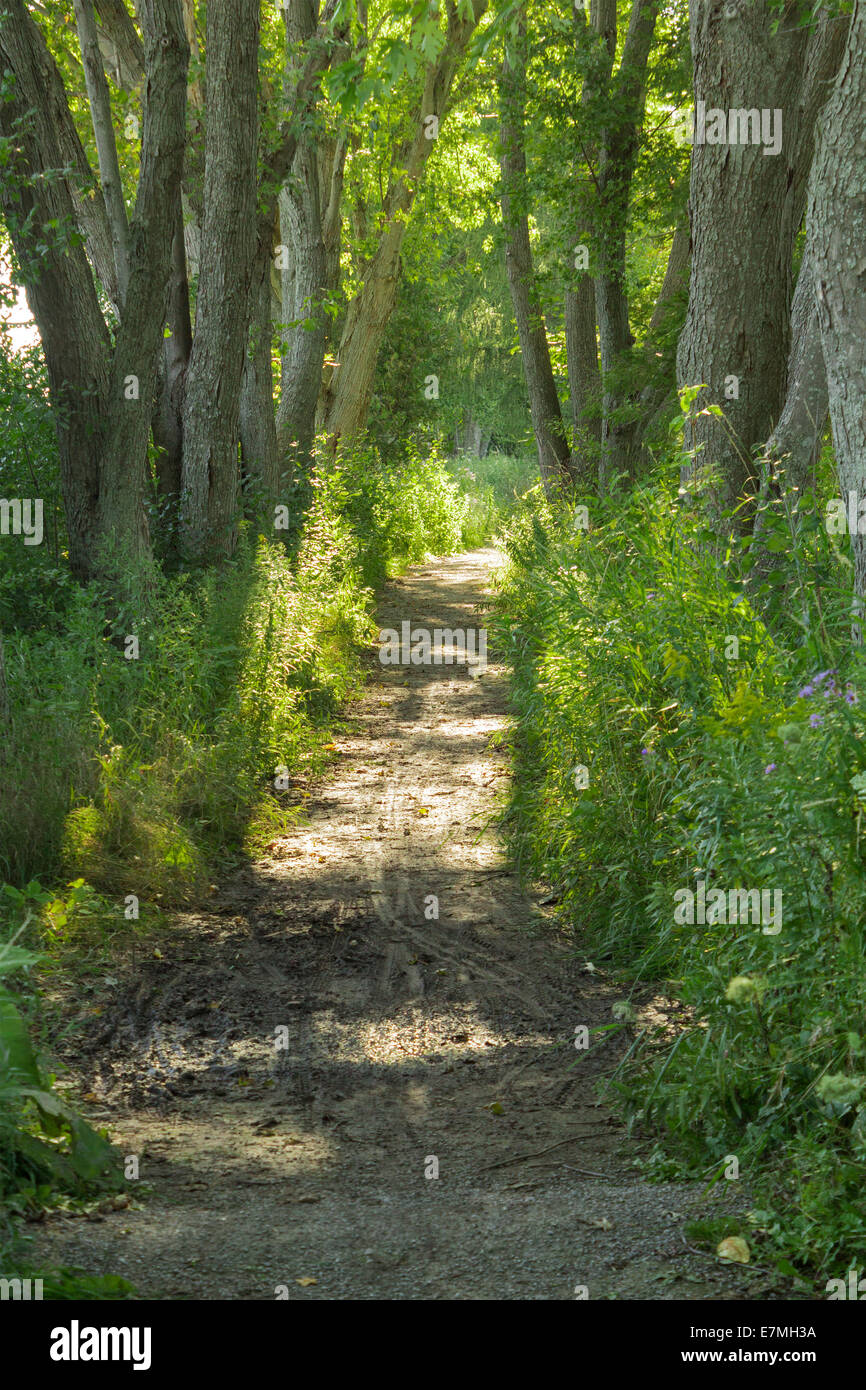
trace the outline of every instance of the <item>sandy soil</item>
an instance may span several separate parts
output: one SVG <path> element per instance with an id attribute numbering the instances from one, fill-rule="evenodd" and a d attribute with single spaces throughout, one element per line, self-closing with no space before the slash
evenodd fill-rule
<path id="1" fill-rule="evenodd" d="M 575 1299 L 689 1299 L 786 1297 L 778 1282 L 757 1268 L 725 1267 L 687 1245 L 683 1226 L 693 1216 L 716 1214 L 691 1186 L 644 1183 L 633 1166 L 639 1145 L 598 1101 L 596 1081 L 616 1064 L 621 1038 L 587 1055 L 574 1049 L 575 1028 L 610 1023 L 617 990 L 602 975 L 588 971 L 580 943 L 561 938 L 540 903 L 522 893 L 504 860 L 495 825 L 510 775 L 499 736 L 507 721 L 507 681 L 495 664 L 475 681 L 465 665 L 383 667 L 371 651 L 368 685 L 348 713 L 335 767 L 307 796 L 307 821 L 221 885 L 205 911 L 179 916 L 160 940 L 161 957 L 123 958 L 94 997 L 67 1001 L 70 1015 L 84 1021 L 56 1047 L 88 1115 L 141 1163 L 132 1207 L 91 1217 L 52 1216 L 37 1232 L 37 1259 L 130 1277 L 144 1297 L 186 1299 L 359 1299 Z M 383 626 L 477 626 L 496 552 L 479 551 L 415 567 L 384 590 L 378 614 Z"/>

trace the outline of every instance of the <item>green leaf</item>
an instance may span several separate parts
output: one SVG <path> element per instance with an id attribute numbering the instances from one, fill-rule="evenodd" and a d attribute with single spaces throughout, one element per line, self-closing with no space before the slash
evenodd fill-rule
<path id="1" fill-rule="evenodd" d="M 15 1076 L 41 1088 L 42 1081 L 24 1020 L 12 996 L 5 991 L 0 991 L 0 1065 Z"/>
<path id="2" fill-rule="evenodd" d="M 106 1168 L 113 1165 L 116 1155 L 111 1145 L 67 1104 L 54 1094 L 40 1089 L 22 1088 L 22 1094 L 35 1101 L 48 1131 L 59 1132 L 63 1123 L 69 1126 L 71 1137 L 71 1151 L 68 1158 L 76 1174 L 85 1180 L 92 1181 L 102 1176 Z"/>

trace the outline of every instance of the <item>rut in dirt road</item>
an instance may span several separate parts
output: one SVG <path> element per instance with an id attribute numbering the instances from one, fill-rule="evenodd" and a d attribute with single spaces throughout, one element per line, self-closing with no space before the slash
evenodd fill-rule
<path id="1" fill-rule="evenodd" d="M 679 1299 L 767 1295 L 760 1272 L 720 1268 L 686 1246 L 682 1230 L 699 1194 L 685 1185 L 646 1185 L 633 1170 L 634 1145 L 596 1096 L 595 1080 L 616 1061 L 616 1045 L 578 1054 L 574 1029 L 610 1023 L 616 994 L 519 888 L 503 857 L 495 826 L 509 770 L 497 739 L 507 720 L 507 681 L 495 663 L 476 681 L 465 665 L 382 667 L 373 652 L 367 688 L 349 711 L 335 771 L 309 796 L 306 822 L 220 888 L 208 911 L 181 916 L 161 943 L 162 958 L 118 965 L 94 1018 L 59 1050 L 94 1121 L 107 1125 L 123 1153 L 139 1156 L 144 1199 L 97 1222 L 52 1218 L 38 1237 L 39 1259 L 130 1277 L 143 1297 L 272 1299 L 284 1290 L 289 1298 L 508 1299 L 639 1298 Z M 385 588 L 378 610 L 382 627 L 476 628 L 497 552 L 480 551 L 419 566 Z"/>

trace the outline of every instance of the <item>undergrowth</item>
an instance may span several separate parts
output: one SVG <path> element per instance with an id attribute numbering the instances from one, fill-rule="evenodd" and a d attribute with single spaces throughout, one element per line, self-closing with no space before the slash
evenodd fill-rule
<path id="1" fill-rule="evenodd" d="M 0 1262 L 0 1278 L 25 1268 L 15 1233 L 22 1219 L 48 1208 L 111 1199 L 120 1182 L 114 1150 L 59 1093 L 37 1039 L 42 1019 L 33 971 L 60 957 L 75 970 L 116 931 L 134 935 L 166 909 L 202 900 L 219 865 L 234 855 L 256 853 L 301 813 L 290 782 L 324 767 L 342 704 L 360 678 L 360 654 L 373 638 L 372 602 L 376 585 L 408 564 L 483 541 L 496 509 L 489 496 L 479 503 L 434 449 L 407 448 L 392 461 L 361 445 L 334 465 L 322 458 L 303 491 L 309 502 L 283 534 L 262 535 L 251 521 L 243 521 L 237 553 L 218 570 L 153 570 L 135 607 L 96 583 L 80 588 L 69 580 L 50 467 L 34 483 L 51 501 L 51 544 L 29 550 L 7 540 L 0 555 L 0 630 L 5 632 L 0 686 L 0 940 Z M 51 455 L 44 403 L 29 411 L 35 385 L 21 365 L 7 390 L 23 409 L 15 451 L 0 455 L 0 486 L 23 449 Z M 47 1297 L 125 1298 L 133 1292 L 123 1280 L 90 1281 L 78 1271 L 42 1271 Z"/>
<path id="2" fill-rule="evenodd" d="M 864 822 L 866 807 L 866 660 L 850 643 L 850 557 L 822 525 L 821 496 L 808 495 L 766 514 L 765 549 L 713 528 L 679 488 L 679 459 L 650 484 L 580 509 L 549 509 L 537 496 L 511 526 L 496 623 L 513 670 L 515 785 L 505 821 L 512 855 L 527 878 L 550 884 L 583 950 L 630 982 L 635 1013 L 630 1050 L 612 1085 L 629 1117 L 659 1138 L 649 1169 L 661 1176 L 687 1175 L 713 1182 L 739 1174 L 759 1202 L 751 1221 L 784 1271 L 837 1276 L 866 1263 L 866 1020 Z"/>

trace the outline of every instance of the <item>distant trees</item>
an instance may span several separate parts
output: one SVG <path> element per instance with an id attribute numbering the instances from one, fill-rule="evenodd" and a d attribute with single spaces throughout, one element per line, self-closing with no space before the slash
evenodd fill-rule
<path id="1" fill-rule="evenodd" d="M 102 97 L 97 90 L 95 115 L 109 198 L 94 202 L 82 227 L 110 286 L 117 295 L 121 315 L 112 341 L 77 225 L 76 209 L 91 200 L 76 181 L 89 167 L 77 135 L 59 69 L 21 0 L 4 0 L 0 8 L 0 58 L 8 76 L 0 107 L 0 133 L 9 157 L 0 185 L 3 213 L 42 340 L 54 408 L 72 569 L 82 578 L 146 558 L 150 549 L 144 502 L 147 447 L 171 253 L 174 203 L 183 168 L 185 92 L 188 51 L 178 0 L 149 0 L 142 8 L 146 89 L 138 186 L 127 238 L 111 183 L 115 175 L 112 131 L 104 127 Z"/>
<path id="2" fill-rule="evenodd" d="M 506 53 L 500 85 L 501 129 L 502 213 L 507 273 L 516 320 L 542 481 L 549 496 L 555 496 L 571 479 L 571 452 L 563 424 L 562 414 L 552 368 L 546 330 L 534 274 L 528 221 L 525 147 L 526 59 L 526 20 L 521 14 L 512 51 Z"/>
<path id="3" fill-rule="evenodd" d="M 289 0 L 278 10 L 255 0 L 140 0 L 133 17 L 124 0 L 74 0 L 74 26 L 61 44 L 21 0 L 0 0 L 2 206 L 4 222 L 42 335 L 59 439 L 71 562 L 82 578 L 150 559 L 154 538 L 161 554 L 200 564 L 231 555 L 242 515 L 268 530 L 291 468 L 311 469 L 317 429 L 334 455 L 366 431 L 378 384 L 400 368 L 382 349 L 394 329 L 407 246 L 448 273 L 466 256 L 503 252 L 486 328 L 519 352 L 544 487 L 606 490 L 616 478 L 635 479 L 668 426 L 677 387 L 699 387 L 686 423 L 689 488 L 706 475 L 716 510 L 752 499 L 739 515 L 750 526 L 757 497 L 809 478 L 830 411 L 842 477 L 853 477 L 858 401 L 848 366 L 856 359 L 856 285 L 833 266 L 840 246 L 853 257 L 858 195 L 856 105 L 864 60 L 850 37 L 864 22 L 824 3 L 813 16 L 796 3 L 699 0 L 662 7 L 657 0 L 590 0 L 589 7 L 519 0 L 399 0 L 396 8 L 361 0 Z M 434 158 L 455 125 L 476 161 L 485 147 L 494 171 L 465 245 L 448 254 L 419 228 Z M 473 390 L 463 381 L 448 428 L 478 428 Z M 429 293 L 409 354 L 440 341 Z M 689 103 L 695 126 L 691 153 L 673 132 Z M 829 126 L 826 107 L 830 98 L 844 114 L 844 130 Z M 516 428 L 488 418 L 485 433 L 511 437 Z M 500 314 L 506 276 L 513 316 Z M 477 343 L 481 314 L 463 343 Z M 479 300 L 472 285 L 460 313 Z M 417 394 L 429 372 L 411 376 Z"/>
<path id="4" fill-rule="evenodd" d="M 398 58 L 399 114 L 377 240 L 343 321 L 338 361 L 322 394 L 327 306 L 339 292 L 343 168 L 350 142 L 350 118 L 369 45 L 366 4 L 290 0 L 280 15 L 265 11 L 259 0 L 194 6 L 193 0 L 141 0 L 134 21 L 122 0 L 75 0 L 75 21 L 83 67 L 83 92 L 67 62 L 62 72 L 23 0 L 0 0 L 0 56 L 8 78 L 0 107 L 0 132 L 9 153 L 0 190 L 5 221 L 43 342 L 56 416 L 72 567 L 81 578 L 126 571 L 150 557 L 149 502 L 158 503 L 162 549 L 194 563 L 230 555 L 243 509 L 268 526 L 290 461 L 309 456 L 317 413 L 336 447 L 365 429 L 380 344 L 396 299 L 404 233 L 458 70 L 487 0 L 461 0 L 425 17 L 415 5 L 376 16 L 376 31 L 392 26 L 375 62 Z M 133 212 L 128 214 L 109 78 L 141 92 L 141 141 Z M 329 131 L 316 116 L 323 75 L 335 59 L 348 71 Z M 99 173 L 94 175 L 74 115 L 85 96 Z M 273 399 L 274 332 L 284 343 L 280 404 Z M 186 129 L 190 42 L 205 68 L 190 77 L 191 132 Z M 370 93 L 387 90 L 381 69 L 371 78 Z M 396 37 L 408 20 L 408 39 Z"/>

